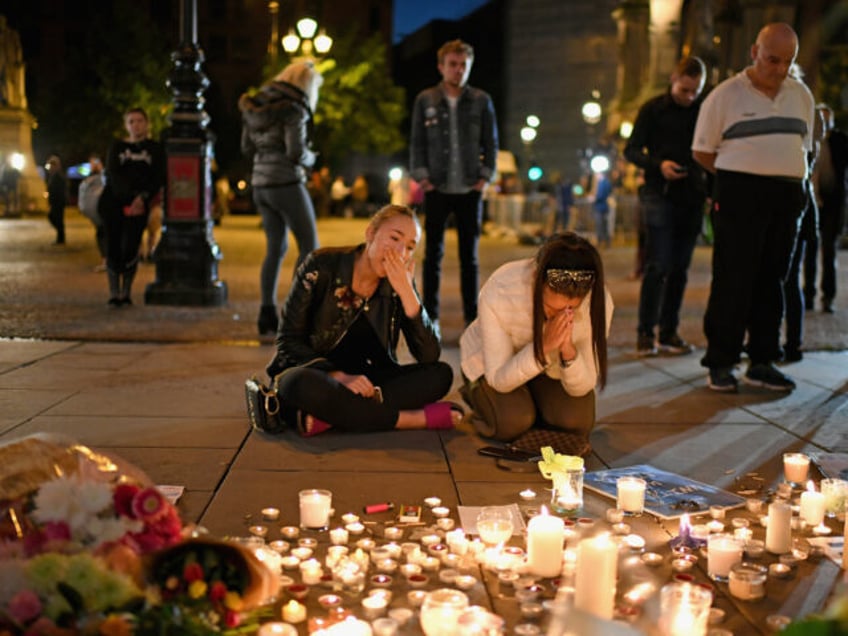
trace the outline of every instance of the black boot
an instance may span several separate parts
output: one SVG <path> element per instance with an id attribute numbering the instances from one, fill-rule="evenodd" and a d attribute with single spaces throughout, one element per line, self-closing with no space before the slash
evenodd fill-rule
<path id="1" fill-rule="evenodd" d="M 257 323 L 258 329 L 260 335 L 275 335 L 278 328 L 279 320 L 276 307 L 273 305 L 261 305 Z"/>
<path id="2" fill-rule="evenodd" d="M 119 274 L 110 269 L 107 269 L 107 275 L 110 293 L 110 297 L 107 304 L 114 307 L 120 306 L 121 302 L 119 297 L 120 295 L 120 285 Z"/>
<path id="3" fill-rule="evenodd" d="M 123 305 L 133 305 L 130 297 L 132 284 L 137 270 L 133 269 L 124 273 L 122 279 L 121 284 L 120 303 Z"/>

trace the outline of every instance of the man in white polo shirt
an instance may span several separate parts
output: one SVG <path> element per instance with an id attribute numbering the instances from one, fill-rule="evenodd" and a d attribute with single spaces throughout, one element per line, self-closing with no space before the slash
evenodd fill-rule
<path id="1" fill-rule="evenodd" d="M 712 216 L 715 237 L 710 295 L 703 323 L 708 347 L 701 364 L 709 369 L 708 387 L 716 391 L 735 392 L 738 384 L 732 368 L 739 362 L 746 330 L 750 363 L 743 382 L 777 391 L 792 391 L 796 384 L 773 365 L 780 357 L 779 331 L 783 312 L 782 282 L 786 278 L 797 232 L 798 219 L 805 205 L 803 181 L 808 175 L 807 154 L 811 147 L 814 111 L 814 99 L 804 84 L 787 75 L 798 51 L 798 37 L 787 23 L 770 23 L 761 30 L 751 50 L 753 64 L 715 88 L 704 101 L 697 122 L 692 146 L 694 160 L 716 175 L 714 205 Z"/>

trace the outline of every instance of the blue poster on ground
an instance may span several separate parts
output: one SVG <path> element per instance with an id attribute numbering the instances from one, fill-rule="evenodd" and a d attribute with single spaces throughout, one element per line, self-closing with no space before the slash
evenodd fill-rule
<path id="1" fill-rule="evenodd" d="M 729 509 L 744 505 L 745 501 L 743 497 L 704 483 L 673 473 L 661 470 L 646 464 L 585 473 L 584 487 L 615 499 L 616 495 L 616 482 L 619 477 L 626 476 L 642 477 L 647 482 L 645 502 L 645 511 L 664 519 L 676 518 L 686 514 L 695 515 L 707 512 L 712 504 Z"/>

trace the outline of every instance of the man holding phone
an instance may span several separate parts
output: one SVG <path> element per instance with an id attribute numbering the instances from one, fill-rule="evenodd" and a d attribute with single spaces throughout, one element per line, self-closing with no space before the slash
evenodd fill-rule
<path id="1" fill-rule="evenodd" d="M 698 57 L 687 57 L 680 60 L 673 73 L 668 91 L 648 101 L 641 107 L 624 152 L 627 159 L 644 170 L 644 184 L 640 189 L 639 195 L 646 226 L 646 246 L 645 265 L 640 295 L 637 352 L 638 356 L 652 356 L 661 351 L 674 355 L 690 354 L 694 348 L 678 335 L 679 315 L 687 282 L 687 274 L 697 238 L 701 231 L 706 193 L 706 173 L 692 161 L 690 149 L 698 116 L 706 72 L 704 64 Z M 658 341 L 655 334 L 657 324 L 659 328 Z"/>

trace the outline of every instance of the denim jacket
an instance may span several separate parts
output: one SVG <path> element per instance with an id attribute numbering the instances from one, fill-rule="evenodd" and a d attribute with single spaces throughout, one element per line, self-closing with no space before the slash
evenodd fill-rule
<path id="1" fill-rule="evenodd" d="M 433 325 L 422 305 L 419 316 L 407 318 L 400 300 L 386 278 L 381 280 L 376 292 L 367 302 L 352 291 L 353 268 L 356 256 L 366 248 L 363 244 L 355 247 L 324 248 L 313 251 L 298 268 L 283 309 L 282 321 L 276 338 L 277 354 L 266 370 L 271 378 L 289 367 L 307 365 L 313 368 L 330 372 L 335 368 L 327 356 L 363 311 L 390 358 L 397 361 L 396 354 L 400 333 L 404 335 L 409 351 L 418 362 L 435 362 L 440 358 L 441 346 Z"/>
<path id="2" fill-rule="evenodd" d="M 450 108 L 441 83 L 421 92 L 415 100 L 412 117 L 410 174 L 417 182 L 427 178 L 435 187 L 444 186 L 447 181 L 450 150 Z M 498 131 L 493 104 L 489 95 L 483 91 L 467 85 L 459 97 L 457 106 L 458 126 L 463 172 L 467 186 L 472 187 L 480 178 L 490 181 L 494 175 L 498 148 Z"/>

